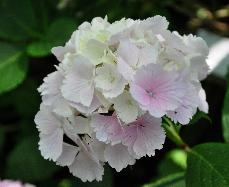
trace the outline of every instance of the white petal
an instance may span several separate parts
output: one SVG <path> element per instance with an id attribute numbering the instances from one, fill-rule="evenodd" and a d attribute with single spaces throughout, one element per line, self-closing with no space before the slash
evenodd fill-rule
<path id="1" fill-rule="evenodd" d="M 82 116 L 77 116 L 75 117 L 69 118 L 67 122 L 64 126 L 64 130 L 65 128 L 66 132 L 70 132 L 74 134 L 90 134 L 92 130 L 91 129 L 90 124 L 90 120 L 88 118 L 80 117 Z"/>
<path id="2" fill-rule="evenodd" d="M 105 159 L 113 169 L 114 167 L 118 173 L 119 172 L 124 168 L 125 168 L 129 165 L 133 165 L 135 163 L 135 159 L 130 155 L 127 149 L 127 147 L 121 144 L 117 144 L 113 146 L 107 145 L 104 153 Z"/>
<path id="3" fill-rule="evenodd" d="M 96 68 L 96 75 L 95 79 L 96 87 L 100 88 L 104 90 L 108 90 L 112 89 L 114 83 L 117 78 L 118 75 L 117 74 L 115 71 L 115 66 L 111 64 L 106 64 L 100 67 Z"/>
<path id="4" fill-rule="evenodd" d="M 91 136 L 92 140 L 93 139 L 91 143 L 90 142 L 90 146 L 92 150 L 93 154 L 95 157 L 97 159 L 103 162 L 105 162 L 104 153 L 105 148 L 106 144 L 100 141 L 98 141 L 94 135 L 93 133 Z"/>
<path id="5" fill-rule="evenodd" d="M 123 92 L 125 88 L 125 85 L 128 83 L 122 78 L 121 77 L 118 81 L 117 80 L 115 84 L 114 84 L 112 89 L 108 91 L 103 91 L 103 95 L 107 98 L 113 98 L 118 96 L 123 93 Z"/>
<path id="6" fill-rule="evenodd" d="M 62 166 L 68 166 L 72 164 L 76 156 L 79 151 L 79 147 L 73 146 L 69 144 L 65 143 L 63 143 L 63 148 L 62 153 L 58 159 L 57 158 L 56 164 Z"/>
<path id="7" fill-rule="evenodd" d="M 126 91 L 125 90 L 122 94 L 112 100 L 114 104 L 114 108 L 118 116 L 123 122 L 128 123 L 132 122 L 137 119 L 139 109 L 137 104 L 135 100 L 131 97 L 130 93 Z"/>
<path id="8" fill-rule="evenodd" d="M 54 133 L 48 135 L 40 134 L 39 149 L 41 151 L 41 155 L 46 159 L 53 159 L 51 160 L 56 161 L 59 156 L 60 156 L 62 152 L 63 138 L 63 130 L 59 128 L 52 132 Z"/>
<path id="9" fill-rule="evenodd" d="M 100 89 L 101 89 L 101 91 L 106 98 L 110 98 L 115 97 L 121 94 L 125 88 L 126 82 L 121 75 L 117 70 L 116 66 L 112 64 L 105 64 L 101 67 L 98 67 L 96 70 L 96 74 L 97 74 L 95 78 L 96 87 Z"/>
<path id="10" fill-rule="evenodd" d="M 199 104 L 198 108 L 202 111 L 206 113 L 208 113 L 209 108 L 208 104 L 206 100 L 206 94 L 203 88 L 201 88 L 199 92 Z"/>
<path id="11" fill-rule="evenodd" d="M 139 62 L 140 64 L 138 66 L 146 65 L 150 63 L 156 63 L 158 56 L 158 45 L 153 45 L 155 46 L 147 46 L 140 50 L 139 57 Z"/>
<path id="12" fill-rule="evenodd" d="M 102 180 L 102 176 L 104 172 L 104 169 L 101 163 L 95 161 L 90 158 L 89 155 L 82 151 L 81 151 L 75 159 L 74 161 L 69 167 L 70 172 L 75 176 L 80 178 L 83 182 L 89 181 L 90 182 L 94 180 L 100 181 Z"/>
<path id="13" fill-rule="evenodd" d="M 94 96 L 90 106 L 88 106 L 88 107 L 81 104 L 80 103 L 70 102 L 70 105 L 75 108 L 80 112 L 86 115 L 86 116 L 90 115 L 101 106 L 101 104 L 97 97 L 95 96 Z"/>
<path id="14" fill-rule="evenodd" d="M 48 74 L 47 77 L 44 78 L 44 82 L 38 89 L 38 90 L 41 94 L 42 95 L 52 94 L 54 95 L 60 92 L 60 87 L 62 83 L 63 79 L 63 75 L 60 72 L 56 71 L 55 72 Z"/>
<path id="15" fill-rule="evenodd" d="M 103 96 L 103 94 L 97 91 L 95 94 L 96 94 L 96 96 L 101 104 L 101 105 L 98 110 L 98 113 L 108 113 L 109 111 L 109 109 L 112 104 L 112 103 Z"/>
<path id="16" fill-rule="evenodd" d="M 60 116 L 67 117 L 72 116 L 74 112 L 74 110 L 69 104 L 63 97 L 61 97 L 54 102 L 52 108 L 53 106 L 53 112 L 54 112 Z"/>
<path id="17" fill-rule="evenodd" d="M 45 105 L 51 105 L 59 98 L 61 93 L 60 89 L 62 84 L 63 79 L 63 75 L 58 71 L 54 71 L 56 72 L 51 73 L 46 77 L 44 78 L 44 82 L 38 89 L 38 90 L 41 94 L 42 95 L 42 99 Z"/>
<path id="18" fill-rule="evenodd" d="M 136 65 L 138 60 L 139 52 L 140 51 L 134 44 L 127 40 L 125 40 L 121 42 L 120 43 L 119 47 L 117 51 L 118 56 L 120 56 L 125 62 L 131 66 L 135 66 Z"/>
<path id="19" fill-rule="evenodd" d="M 61 126 L 61 123 L 57 117 L 51 112 L 51 108 L 48 106 L 44 106 L 46 105 L 41 104 L 40 110 L 36 115 L 34 120 L 36 124 L 39 131 L 43 134 L 48 134 L 52 133 L 58 128 Z"/>
<path id="20" fill-rule="evenodd" d="M 107 47 L 108 46 L 104 45 L 106 44 L 94 39 L 90 39 L 88 42 L 84 52 L 83 53 L 85 56 L 89 58 L 94 65 L 98 65 L 98 64 L 102 63 L 101 58 L 102 58 Z"/>
<path id="21" fill-rule="evenodd" d="M 161 32 L 165 31 L 168 27 L 169 23 L 166 19 L 165 17 L 157 15 L 157 16 L 152 17 L 142 21 L 142 24 L 141 22 L 140 27 L 144 30 L 149 30 L 153 32 L 155 34 L 161 34 Z"/>
<path id="22" fill-rule="evenodd" d="M 69 52 L 74 52 L 74 48 L 69 46 L 61 47 L 63 46 L 59 46 L 57 47 L 53 47 L 51 50 L 51 51 L 56 57 L 59 62 L 60 62 L 64 59 L 64 55 Z"/>
<path id="23" fill-rule="evenodd" d="M 122 75 L 126 80 L 131 81 L 133 78 L 134 73 L 135 73 L 132 67 L 127 63 L 120 57 L 118 57 L 118 59 L 117 68 L 120 74 L 122 74 Z"/>
<path id="24" fill-rule="evenodd" d="M 80 93 L 80 97 L 81 103 L 85 106 L 89 107 L 91 104 L 93 99 L 94 91 L 94 86 L 92 82 L 91 84 L 90 84 L 86 87 L 81 90 Z"/>
<path id="25" fill-rule="evenodd" d="M 183 39 L 186 45 L 188 46 L 190 51 L 194 53 L 198 53 L 206 57 L 207 57 L 207 56 L 209 52 L 208 46 L 207 45 L 205 41 L 200 37 L 194 36 L 191 34 L 190 35 L 184 36 Z"/>
<path id="26" fill-rule="evenodd" d="M 81 56 L 76 56 L 76 60 L 74 65 L 71 70 L 66 76 L 63 82 L 63 85 L 61 89 L 63 96 L 68 100 L 73 102 L 80 103 L 86 106 L 90 106 L 91 103 L 93 98 L 94 89 L 92 80 L 93 78 L 94 70 L 94 66 L 85 58 Z"/>

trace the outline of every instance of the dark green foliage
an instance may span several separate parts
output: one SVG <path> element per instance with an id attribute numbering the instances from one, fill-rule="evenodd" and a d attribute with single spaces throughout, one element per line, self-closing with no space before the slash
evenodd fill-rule
<path id="1" fill-rule="evenodd" d="M 36 57 L 39 57 L 49 55 L 51 52 L 51 48 L 54 46 L 64 45 L 64 44 L 70 37 L 72 33 L 76 28 L 76 24 L 75 24 L 74 20 L 67 18 L 60 18 L 52 23 L 47 29 L 42 39 L 38 41 L 36 41 L 28 45 L 27 50 L 28 55 Z"/>
<path id="2" fill-rule="evenodd" d="M 25 181 L 41 181 L 46 179 L 52 176 L 53 173 L 59 169 L 58 166 L 56 166 L 52 163 L 43 159 L 38 149 L 37 140 L 33 138 L 25 138 L 20 141 L 13 149 L 10 153 L 9 158 L 7 159 L 6 170 L 6 177 L 14 179 L 19 179 Z"/>

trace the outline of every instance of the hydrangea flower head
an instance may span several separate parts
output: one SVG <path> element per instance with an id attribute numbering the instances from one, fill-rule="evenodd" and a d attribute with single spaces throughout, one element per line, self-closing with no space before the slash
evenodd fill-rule
<path id="1" fill-rule="evenodd" d="M 206 101 L 206 95 L 200 83 L 208 74 L 208 67 L 206 63 L 208 48 L 205 42 L 200 38 L 192 35 L 182 36 L 176 32 L 168 31 L 168 22 L 164 17 L 156 16 L 143 20 L 122 19 L 110 24 L 106 18 L 94 18 L 91 23 L 85 22 L 78 27 L 65 46 L 54 47 L 52 51 L 59 62 L 55 72 L 51 73 L 45 78 L 43 83 L 38 89 L 42 97 L 40 109 L 35 118 L 35 122 L 39 131 L 40 140 L 39 147 L 42 156 L 53 161 L 58 165 L 68 167 L 70 172 L 83 181 L 101 180 L 104 173 L 103 164 L 107 163 L 118 172 L 129 165 L 133 165 L 137 159 L 146 156 L 154 156 L 156 150 L 162 149 L 165 138 L 165 133 L 162 127 L 162 117 L 167 116 L 176 123 L 187 125 L 198 109 L 204 112 L 208 112 L 208 105 Z"/>

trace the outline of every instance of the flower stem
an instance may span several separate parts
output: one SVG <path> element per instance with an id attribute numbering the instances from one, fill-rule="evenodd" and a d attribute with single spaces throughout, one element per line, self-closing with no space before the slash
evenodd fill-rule
<path id="1" fill-rule="evenodd" d="M 166 122 L 162 124 L 162 125 L 166 132 L 168 138 L 178 146 L 187 151 L 188 151 L 192 150 L 190 148 L 183 140 L 180 136 L 178 130 L 178 128 L 176 128 L 174 123 L 169 119 L 165 117 L 163 117 L 164 121 Z"/>

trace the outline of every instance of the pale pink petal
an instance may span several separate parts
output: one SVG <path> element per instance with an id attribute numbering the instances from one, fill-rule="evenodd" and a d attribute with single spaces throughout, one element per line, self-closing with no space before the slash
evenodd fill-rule
<path id="1" fill-rule="evenodd" d="M 150 114 L 145 114 L 136 121 L 127 125 L 124 129 L 124 133 L 122 143 L 127 146 L 128 146 L 129 151 L 135 153 L 137 158 L 148 155 L 148 156 L 152 156 L 155 154 L 155 150 L 157 149 L 161 149 L 165 140 L 165 134 L 162 127 L 161 126 L 161 118 L 155 118 L 149 115 Z"/>
<path id="2" fill-rule="evenodd" d="M 140 103 L 140 104 L 144 106 L 148 106 L 150 103 L 150 98 L 147 93 L 145 89 L 141 87 L 136 84 L 131 84 L 130 87 L 130 92 L 134 99 Z"/>
<path id="3" fill-rule="evenodd" d="M 106 116 L 97 114 L 92 117 L 91 125 L 96 133 L 96 138 L 100 141 L 107 143 L 111 143 L 110 142 L 114 144 L 118 143 L 121 141 L 122 133 L 122 129 L 120 124 L 116 116 Z"/>
<path id="4" fill-rule="evenodd" d="M 0 181 L 0 187 L 24 187 L 24 185 L 19 181 L 4 180 L 2 181 Z"/>
<path id="5" fill-rule="evenodd" d="M 168 111 L 167 115 L 172 119 L 175 123 L 178 122 L 181 124 L 185 124 L 184 125 L 189 123 L 195 113 L 196 113 L 199 102 L 199 98 L 197 97 L 198 93 L 197 89 L 192 85 L 188 85 L 187 83 L 186 88 L 186 93 L 182 99 L 183 100 L 181 105 L 174 111 Z"/>
<path id="6" fill-rule="evenodd" d="M 129 152 L 128 151 L 127 147 L 121 144 L 117 144 L 113 146 L 107 145 L 104 154 L 105 160 L 108 162 L 111 167 L 116 169 L 117 172 L 120 172 L 124 167 L 125 169 L 128 165 L 132 165 L 135 164 L 135 158 L 131 156 Z"/>
<path id="7" fill-rule="evenodd" d="M 149 110 L 150 114 L 156 117 L 161 117 L 166 114 L 167 111 L 176 109 L 181 103 L 183 97 L 185 93 L 185 82 L 178 78 L 178 77 L 175 73 L 167 72 L 160 66 L 156 64 L 150 64 L 143 67 L 139 70 L 135 74 L 133 83 L 130 86 L 130 91 L 133 97 L 140 105 L 144 110 Z"/>
<path id="8" fill-rule="evenodd" d="M 177 111 L 168 111 L 167 116 L 171 118 L 175 123 L 179 122 L 179 123 L 184 125 L 189 123 L 193 116 L 196 112 L 196 108 L 189 107 L 184 105 L 182 105 L 175 110 Z"/>

